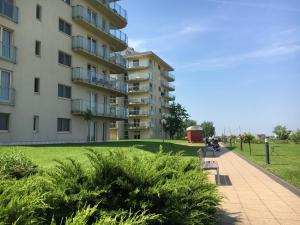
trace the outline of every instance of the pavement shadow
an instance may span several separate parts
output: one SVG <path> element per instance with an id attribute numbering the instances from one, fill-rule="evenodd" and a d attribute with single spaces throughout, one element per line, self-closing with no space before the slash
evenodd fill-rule
<path id="1" fill-rule="evenodd" d="M 232 213 L 226 211 L 222 209 L 220 209 L 218 213 L 218 220 L 216 224 L 219 225 L 233 225 L 237 224 L 241 222 L 241 214 L 240 212 Z"/>

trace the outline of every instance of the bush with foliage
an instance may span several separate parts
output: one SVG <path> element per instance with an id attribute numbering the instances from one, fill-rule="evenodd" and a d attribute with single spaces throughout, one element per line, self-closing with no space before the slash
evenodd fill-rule
<path id="1" fill-rule="evenodd" d="M 290 134 L 289 138 L 292 142 L 299 143 L 300 143 L 300 129 L 297 129 L 297 131 L 293 132 Z"/>
<path id="2" fill-rule="evenodd" d="M 128 156 L 121 152 L 102 154 L 91 152 L 87 155 L 92 166 L 88 168 L 71 159 L 63 162 L 57 161 L 56 167 L 46 174 L 32 176 L 22 180 L 10 179 L 0 180 L 0 220 L 4 224 L 50 224 L 83 225 L 87 224 L 104 225 L 153 225 L 157 224 L 168 225 L 209 225 L 215 223 L 215 216 L 220 198 L 214 185 L 209 182 L 205 173 L 199 171 L 198 159 L 184 160 L 180 156 L 160 153 L 152 155 L 137 156 Z"/>
<path id="3" fill-rule="evenodd" d="M 35 174 L 37 171 L 37 165 L 24 155 L 23 153 L 14 151 L 13 152 L 7 153 L 0 156 L 0 176 L 7 176 L 19 179 L 31 175 Z"/>

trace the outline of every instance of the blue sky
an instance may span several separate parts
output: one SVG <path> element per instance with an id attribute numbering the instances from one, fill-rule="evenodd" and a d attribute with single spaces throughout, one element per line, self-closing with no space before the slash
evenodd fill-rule
<path id="1" fill-rule="evenodd" d="M 225 130 L 226 134 L 233 133 L 246 132 L 271 134 L 274 126 L 280 124 L 286 125 L 293 130 L 300 127 L 300 0 L 192 0 L 188 1 L 160 0 L 122 0 L 121 5 L 128 10 L 129 24 L 125 30 L 129 37 L 129 44 L 138 51 L 153 51 L 159 55 L 175 68 L 176 82 L 176 101 L 185 106 L 192 118 L 200 123 L 205 120 L 214 121 L 219 135 Z"/>

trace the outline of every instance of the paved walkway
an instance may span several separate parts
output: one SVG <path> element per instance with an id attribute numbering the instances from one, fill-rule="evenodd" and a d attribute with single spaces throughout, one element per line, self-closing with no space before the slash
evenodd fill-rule
<path id="1" fill-rule="evenodd" d="M 300 225 L 300 198 L 296 195 L 244 160 L 232 152 L 227 150 L 224 148 L 218 156 L 212 159 L 218 161 L 220 167 L 221 183 L 219 187 L 220 192 L 225 196 L 221 206 L 223 210 L 220 214 L 220 219 L 219 224 L 223 224 L 227 225 L 231 224 L 256 225 Z M 215 180 L 215 176 L 210 175 L 210 178 Z M 213 160 L 208 157 L 207 160 Z"/>

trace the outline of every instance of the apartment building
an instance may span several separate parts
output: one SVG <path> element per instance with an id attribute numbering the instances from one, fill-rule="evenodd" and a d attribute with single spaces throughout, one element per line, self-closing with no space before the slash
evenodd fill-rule
<path id="1" fill-rule="evenodd" d="M 0 144 L 33 143 L 55 143 L 97 141 L 104 141 L 109 140 L 109 125 L 113 122 L 127 119 L 127 110 L 124 104 L 118 105 L 110 104 L 110 99 L 125 96 L 127 91 L 127 84 L 124 76 L 126 72 L 126 59 L 119 53 L 127 48 L 127 35 L 120 30 L 127 26 L 127 12 L 113 0 L 0 0 Z"/>
<path id="2" fill-rule="evenodd" d="M 136 52 L 132 49 L 128 49 L 125 53 L 128 65 L 128 74 L 127 78 L 128 84 L 128 93 L 127 97 L 128 107 L 128 120 L 124 122 L 114 123 L 111 124 L 111 137 L 114 139 L 131 139 L 158 138 L 167 137 L 163 130 L 162 121 L 163 117 L 169 114 L 170 102 L 175 100 L 175 96 L 171 92 L 175 91 L 175 87 L 171 82 L 175 81 L 175 77 L 170 72 L 175 70 L 170 65 L 153 52 Z"/>

